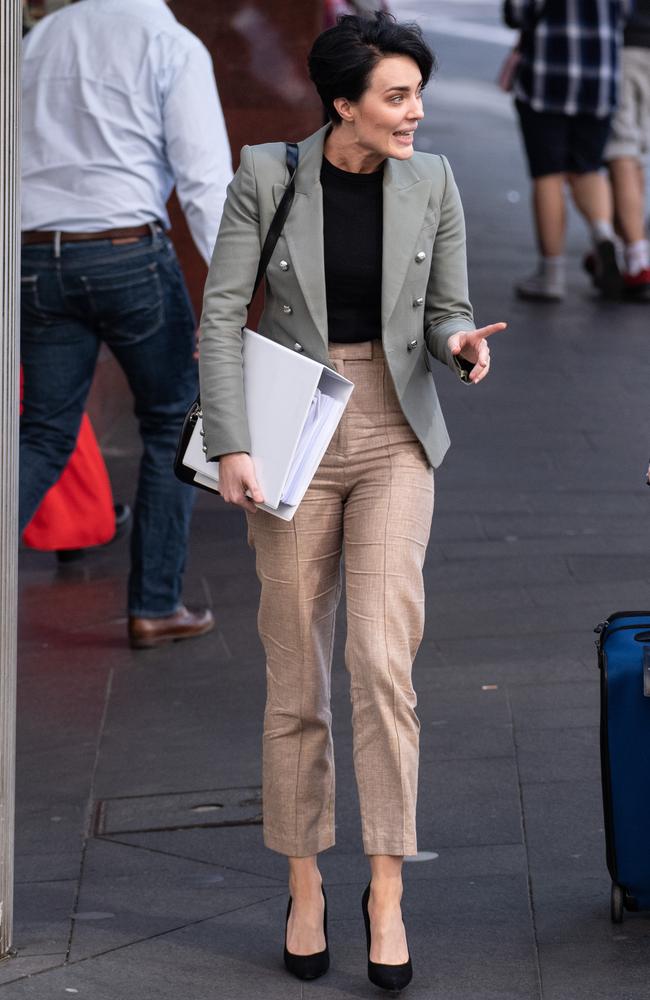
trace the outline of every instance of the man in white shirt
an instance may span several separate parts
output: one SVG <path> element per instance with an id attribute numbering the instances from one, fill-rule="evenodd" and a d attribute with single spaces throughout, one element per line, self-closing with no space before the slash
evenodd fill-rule
<path id="1" fill-rule="evenodd" d="M 73 449 L 101 343 L 106 342 L 125 372 L 132 390 L 144 448 L 134 513 L 128 593 L 129 639 L 135 649 L 207 633 L 215 626 L 210 610 L 191 612 L 181 604 L 181 587 L 194 491 L 174 479 L 173 459 L 184 413 L 199 389 L 194 354 L 195 320 L 175 252 L 164 230 L 170 225 L 165 206 L 174 185 L 195 242 L 206 262 L 210 259 L 232 170 L 230 149 L 209 53 L 198 39 L 178 23 L 163 0 L 81 0 L 43 19 L 24 40 L 23 101 L 23 231 L 21 352 L 24 377 L 24 401 L 20 440 L 20 528 L 28 523 L 48 488 L 56 481 Z"/>

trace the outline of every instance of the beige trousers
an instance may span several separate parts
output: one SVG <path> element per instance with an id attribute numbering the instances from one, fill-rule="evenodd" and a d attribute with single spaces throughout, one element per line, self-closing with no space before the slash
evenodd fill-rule
<path id="1" fill-rule="evenodd" d="M 332 442 L 292 522 L 285 522 L 261 510 L 248 516 L 250 543 L 254 545 L 261 592 L 258 624 L 267 659 L 267 691 L 263 743 L 263 794 L 264 842 L 269 848 L 290 856 L 309 856 L 334 845 L 334 770 L 330 704 L 330 674 L 336 610 L 341 590 L 341 562 L 344 555 L 347 611 L 346 663 L 351 682 L 354 763 L 361 810 L 365 854 L 409 855 L 417 852 L 415 823 L 419 737 L 416 698 L 411 679 L 412 663 L 422 637 L 424 618 L 423 565 L 433 509 L 433 472 L 415 435 L 402 414 L 379 342 L 358 344 L 330 344 L 330 356 L 337 370 L 355 383 L 355 389 Z"/>

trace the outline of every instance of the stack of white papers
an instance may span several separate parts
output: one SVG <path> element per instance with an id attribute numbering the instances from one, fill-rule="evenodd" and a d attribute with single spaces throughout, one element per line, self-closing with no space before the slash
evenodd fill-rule
<path id="1" fill-rule="evenodd" d="M 313 397 L 282 492 L 282 502 L 289 505 L 296 505 L 304 494 L 305 482 L 309 482 L 313 474 L 314 456 L 321 456 L 326 448 L 339 421 L 345 406 L 344 402 L 326 394 L 317 388 Z"/>
<path id="2" fill-rule="evenodd" d="M 249 330 L 245 330 L 243 348 L 244 395 L 251 442 L 251 455 L 265 502 L 257 506 L 286 521 L 292 518 L 328 446 L 354 387 L 350 381 L 325 365 Z M 203 425 L 198 419 L 183 459 L 185 465 L 194 471 L 194 482 L 218 491 L 219 466 L 217 461 L 208 461 L 203 449 Z"/>

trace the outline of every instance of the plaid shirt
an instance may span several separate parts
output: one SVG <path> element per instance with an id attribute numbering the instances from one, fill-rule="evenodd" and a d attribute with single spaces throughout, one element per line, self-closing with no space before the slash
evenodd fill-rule
<path id="1" fill-rule="evenodd" d="M 507 0 L 508 22 L 522 31 L 520 48 L 521 56 L 514 88 L 514 96 L 540 112 L 553 112 L 567 115 L 586 114 L 602 117 L 609 115 L 616 106 L 619 60 L 623 23 L 629 0 Z"/>

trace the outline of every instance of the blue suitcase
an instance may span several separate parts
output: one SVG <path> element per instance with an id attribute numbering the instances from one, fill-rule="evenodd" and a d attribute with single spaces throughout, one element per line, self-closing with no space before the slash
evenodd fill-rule
<path id="1" fill-rule="evenodd" d="M 596 627 L 601 686 L 600 747 L 607 864 L 612 881 L 611 898 L 611 918 L 614 923 L 622 922 L 624 909 L 632 911 L 650 909 L 650 611 L 614 613 Z"/>

